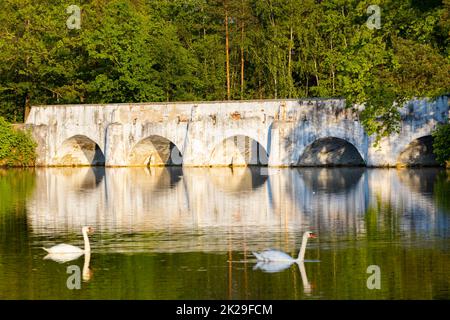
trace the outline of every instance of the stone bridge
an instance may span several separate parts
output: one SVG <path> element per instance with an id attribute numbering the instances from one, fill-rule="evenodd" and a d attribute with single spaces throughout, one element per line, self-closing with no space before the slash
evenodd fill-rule
<path id="1" fill-rule="evenodd" d="M 435 163 L 431 151 L 431 133 L 437 124 L 447 122 L 449 113 L 448 97 L 441 97 L 435 101 L 415 100 L 408 103 L 401 110 L 402 120 L 400 133 L 383 139 L 379 147 L 374 147 L 372 138 L 365 133 L 359 118 L 359 107 L 345 108 L 345 101 L 338 99 L 276 100 L 192 103 L 149 103 L 90 105 L 33 106 L 26 122 L 38 143 L 38 166 L 78 166 L 105 165 L 111 167 L 178 165 L 191 166 L 234 166 L 257 165 L 280 166 L 345 165 L 390 166 L 414 164 L 431 165 Z"/>

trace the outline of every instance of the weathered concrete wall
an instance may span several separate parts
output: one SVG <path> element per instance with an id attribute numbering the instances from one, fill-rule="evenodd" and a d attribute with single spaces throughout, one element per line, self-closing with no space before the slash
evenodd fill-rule
<path id="1" fill-rule="evenodd" d="M 399 156 L 415 140 L 429 135 L 437 124 L 447 122 L 449 110 L 447 97 L 443 97 L 434 102 L 413 101 L 402 109 L 402 128 L 400 133 L 384 139 L 378 148 L 373 147 L 373 139 L 366 134 L 359 119 L 358 107 L 346 109 L 344 100 L 335 99 L 323 100 L 275 100 L 196 103 L 126 104 L 44 106 L 33 107 L 26 123 L 31 128 L 38 143 L 38 165 L 46 166 L 87 165 L 128 166 L 166 165 L 171 164 L 189 166 L 239 166 L 255 164 L 266 164 L 270 166 L 281 166 L 343 164 L 355 164 L 361 161 L 370 166 L 394 166 L 404 158 Z M 335 144 L 343 147 L 330 150 L 321 148 L 321 140 L 332 144 L 335 138 Z"/>

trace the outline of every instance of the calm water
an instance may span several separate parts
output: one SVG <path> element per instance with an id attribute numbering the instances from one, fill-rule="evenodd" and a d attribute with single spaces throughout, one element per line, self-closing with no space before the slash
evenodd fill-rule
<path id="1" fill-rule="evenodd" d="M 228 169 L 132 169 L 71 169 L 0 170 L 0 299 L 450 299 L 450 171 L 434 169 L 400 170 L 376 169 Z M 251 251 L 275 248 L 296 256 L 300 246 L 303 231 L 314 230 L 320 236 L 307 244 L 306 259 L 318 261 L 288 267 L 282 270 L 269 265 L 257 270 Z M 90 237 L 93 249 L 89 262 L 83 257 L 63 263 L 43 259 L 47 255 L 41 248 L 64 242 L 82 246 L 81 229 L 83 225 L 92 225 L 97 231 Z M 80 290 L 69 290 L 66 285 L 68 266 L 78 265 L 84 274 Z M 366 284 L 369 265 L 379 265 L 381 272 L 381 289 L 369 290 Z"/>

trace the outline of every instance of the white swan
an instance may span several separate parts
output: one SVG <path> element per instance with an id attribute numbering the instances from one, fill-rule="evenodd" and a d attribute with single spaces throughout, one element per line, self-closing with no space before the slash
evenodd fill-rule
<path id="1" fill-rule="evenodd" d="M 46 260 L 51 260 L 62 264 L 70 261 L 76 260 L 80 257 L 84 255 L 84 253 L 82 252 L 80 253 L 50 253 L 46 255 L 43 259 Z"/>
<path id="2" fill-rule="evenodd" d="M 48 253 L 44 258 L 44 260 L 51 260 L 60 263 L 65 263 L 77 259 L 83 255 L 83 253 L 63 253 L 65 254 L 58 253 L 52 254 Z M 93 273 L 89 266 L 90 264 L 91 253 L 87 251 L 84 255 L 84 263 L 83 267 L 82 274 L 83 281 L 87 282 L 91 280 Z"/>
<path id="3" fill-rule="evenodd" d="M 260 261 L 267 262 L 287 262 L 291 263 L 296 262 L 303 262 L 306 248 L 306 245 L 309 238 L 316 238 L 316 235 L 312 232 L 309 231 L 304 233 L 303 237 L 300 251 L 297 259 L 293 258 L 287 254 L 281 251 L 275 250 L 268 250 L 258 253 L 253 251 L 253 255 Z"/>
<path id="4" fill-rule="evenodd" d="M 72 256 L 78 255 L 78 257 L 86 253 L 90 253 L 91 250 L 88 235 L 88 233 L 93 233 L 93 228 L 88 226 L 86 226 L 82 228 L 82 232 L 84 240 L 84 249 L 82 249 L 78 247 L 66 244 L 61 244 L 54 246 L 50 248 L 42 248 L 46 251 L 51 255 L 67 255 L 65 254 Z"/>

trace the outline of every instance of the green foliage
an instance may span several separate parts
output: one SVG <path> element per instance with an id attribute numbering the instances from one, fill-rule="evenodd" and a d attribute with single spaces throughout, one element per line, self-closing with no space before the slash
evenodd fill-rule
<path id="1" fill-rule="evenodd" d="M 446 124 L 444 125 L 439 125 L 433 133 L 433 149 L 436 156 L 437 161 L 444 165 L 450 163 L 450 124 Z"/>
<path id="2" fill-rule="evenodd" d="M 29 133 L 20 130 L 16 130 L 0 116 L 0 166 L 18 167 L 33 166 L 36 158 L 35 150 L 36 144 Z"/>
<path id="3" fill-rule="evenodd" d="M 413 97 L 435 97 L 450 92 L 450 18 L 450 0 L 417 1 L 405 0 L 210 0 L 103 0 L 81 1 L 82 15 L 81 30 L 69 30 L 66 26 L 66 2 L 62 0 L 2 0 L 0 6 L 0 114 L 10 121 L 22 121 L 26 106 L 40 104 L 207 100 L 222 100 L 227 98 L 226 40 L 225 17 L 228 17 L 230 95 L 232 99 L 292 98 L 303 97 L 345 97 L 349 105 L 356 103 L 365 105 L 361 120 L 368 133 L 380 138 L 398 130 L 400 116 L 397 108 Z M 381 29 L 371 30 L 366 26 L 368 5 L 377 4 L 381 7 Z"/>

